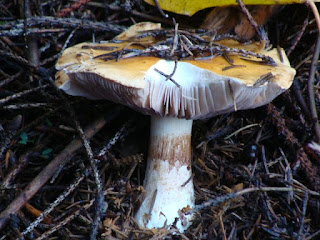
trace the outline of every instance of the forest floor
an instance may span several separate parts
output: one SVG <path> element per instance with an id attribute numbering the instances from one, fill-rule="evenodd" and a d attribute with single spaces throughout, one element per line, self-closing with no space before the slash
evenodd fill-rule
<path id="1" fill-rule="evenodd" d="M 317 59 L 312 60 L 320 47 L 316 22 L 312 12 L 306 4 L 281 6 L 264 26 L 272 45 L 284 48 L 292 65 L 297 71 L 292 87 L 269 104 L 252 110 L 239 111 L 203 120 L 194 121 L 192 137 L 192 166 L 197 208 L 193 223 L 183 234 L 175 233 L 175 228 L 151 230 L 140 228 L 134 220 L 134 215 L 138 208 L 145 173 L 149 131 L 149 117 L 109 101 L 92 101 L 84 98 L 68 96 L 57 89 L 53 83 L 55 76 L 55 63 L 65 48 L 86 41 L 108 41 L 134 23 L 144 21 L 161 22 L 163 27 L 172 28 L 172 17 L 184 28 L 198 28 L 210 10 L 204 10 L 191 17 L 169 13 L 169 18 L 164 18 L 158 9 L 139 0 L 125 1 L 30 1 L 11 1 L 5 0 L 0 2 L 0 192 L 0 239 L 207 239 L 320 239 L 320 153 L 318 120 L 320 99 L 320 86 Z M 82 128 L 91 137 L 90 144 L 83 148 Z M 93 165 L 99 173 L 101 186 L 94 174 Z M 43 211 L 45 216 L 34 223 Z"/>

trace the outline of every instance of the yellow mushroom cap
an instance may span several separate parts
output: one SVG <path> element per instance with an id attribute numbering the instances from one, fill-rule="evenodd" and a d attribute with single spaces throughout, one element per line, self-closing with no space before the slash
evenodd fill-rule
<path id="1" fill-rule="evenodd" d="M 260 59 L 253 57 L 248 58 L 237 55 L 231 55 L 234 67 L 223 56 L 218 56 L 211 59 L 195 60 L 181 60 L 177 62 L 150 56 L 139 56 L 109 60 L 99 57 L 106 53 L 118 51 L 124 48 L 133 48 L 129 41 L 98 43 L 81 43 L 65 50 L 55 66 L 58 70 L 56 76 L 56 85 L 70 95 L 83 96 L 92 99 L 108 99 L 123 104 L 147 114 L 154 114 L 162 116 L 171 116 L 190 119 L 196 119 L 209 117 L 236 110 L 256 108 L 270 102 L 276 97 L 291 86 L 296 71 L 291 67 L 283 49 L 277 52 L 277 49 L 265 50 L 261 44 L 253 43 L 244 46 L 235 41 L 227 40 L 219 43 L 226 46 L 253 51 L 257 53 L 272 57 L 277 66 L 272 66 L 259 63 Z M 128 40 L 142 29 L 159 29 L 161 25 L 149 23 L 139 23 L 120 35 L 117 39 Z M 152 42 L 152 38 L 140 39 L 141 43 Z M 172 78 L 177 84 L 167 79 L 165 75 L 173 74 Z"/>

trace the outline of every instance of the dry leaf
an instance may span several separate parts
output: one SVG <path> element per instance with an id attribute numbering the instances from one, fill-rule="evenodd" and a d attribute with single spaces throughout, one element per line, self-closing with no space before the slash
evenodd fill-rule
<path id="1" fill-rule="evenodd" d="M 220 6 L 237 5 L 237 2 L 234 0 L 202 0 L 198 1 L 182 0 L 158 0 L 159 6 L 160 4 L 161 9 L 169 11 L 176 13 L 190 16 L 199 11 L 200 10 L 207 8 Z M 307 1 L 301 0 L 242 0 L 243 3 L 247 5 L 264 5 L 285 4 L 302 3 Z M 148 4 L 154 5 L 154 0 L 145 0 Z M 320 0 L 314 0 L 314 2 L 318 2 Z"/>

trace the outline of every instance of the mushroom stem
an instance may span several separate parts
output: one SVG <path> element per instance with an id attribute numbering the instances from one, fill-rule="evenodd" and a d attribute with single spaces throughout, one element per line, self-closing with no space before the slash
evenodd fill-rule
<path id="1" fill-rule="evenodd" d="M 150 142 L 147 167 L 144 183 L 144 187 L 145 191 L 142 197 L 142 201 L 141 206 L 136 215 L 135 218 L 141 227 L 154 228 L 168 227 L 174 223 L 181 233 L 188 228 L 191 223 L 192 215 L 185 215 L 184 211 L 194 207 L 194 192 L 191 167 L 191 140 L 192 120 L 188 120 L 169 117 L 162 118 L 155 116 L 151 116 L 151 125 Z"/>

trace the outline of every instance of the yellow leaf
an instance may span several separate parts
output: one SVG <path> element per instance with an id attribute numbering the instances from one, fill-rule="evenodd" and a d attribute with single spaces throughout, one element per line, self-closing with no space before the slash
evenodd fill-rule
<path id="1" fill-rule="evenodd" d="M 169 11 L 180 14 L 191 16 L 198 11 L 206 8 L 220 6 L 237 5 L 236 0 L 201 0 L 197 1 L 193 0 L 158 0 L 159 6 L 160 4 L 161 9 Z M 242 0 L 243 3 L 247 5 L 264 5 L 283 4 L 287 4 L 300 3 L 307 2 L 304 0 Z M 153 0 L 145 0 L 148 4 L 155 5 Z M 312 2 L 319 2 L 320 0 L 315 0 Z"/>

